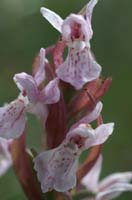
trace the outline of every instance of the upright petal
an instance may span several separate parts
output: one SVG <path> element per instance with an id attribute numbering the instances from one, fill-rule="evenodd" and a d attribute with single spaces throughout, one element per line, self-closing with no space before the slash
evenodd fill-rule
<path id="1" fill-rule="evenodd" d="M 39 66 L 34 78 L 36 82 L 37 86 L 39 86 L 45 78 L 45 49 L 43 48 L 40 49 L 39 58 Z"/>
<path id="2" fill-rule="evenodd" d="M 102 102 L 98 102 L 96 105 L 96 106 L 92 112 L 91 112 L 80 120 L 79 123 L 84 123 L 88 124 L 96 120 L 99 116 L 102 110 L 103 106 Z"/>
<path id="3" fill-rule="evenodd" d="M 87 21 L 88 19 L 91 23 L 91 21 L 93 10 L 95 6 L 98 2 L 98 0 L 90 0 L 88 4 L 87 3 L 86 15 Z"/>
<path id="4" fill-rule="evenodd" d="M 11 168 L 12 162 L 11 155 L 9 151 L 9 145 L 11 141 L 10 139 L 9 141 L 3 138 L 0 138 L 0 176 L 4 175 L 9 168 L 10 166 Z"/>
<path id="5" fill-rule="evenodd" d="M 87 140 L 87 144 L 86 144 L 88 148 L 92 146 L 98 145 L 104 143 L 112 133 L 114 128 L 114 123 L 106 123 L 108 124 L 103 124 L 96 128 L 94 134 L 94 138 L 89 138 L 89 140 Z"/>
<path id="6" fill-rule="evenodd" d="M 59 85 L 58 87 L 59 82 L 58 78 L 55 78 L 55 79 L 49 82 L 45 88 L 41 91 L 40 96 L 40 100 L 44 102 L 44 104 L 53 104 L 58 102 L 60 98 L 60 94 Z"/>
<path id="7" fill-rule="evenodd" d="M 76 152 L 73 145 L 73 150 L 70 145 L 70 147 L 69 148 L 68 144 L 62 143 L 63 144 L 54 149 L 47 151 L 44 152 L 38 155 L 34 160 L 35 165 L 35 169 L 36 169 L 39 181 L 40 181 L 42 190 L 44 193 L 49 191 L 50 190 L 55 189 L 55 190 L 60 192 L 64 192 L 74 187 L 76 183 L 76 173 L 77 163 L 75 151 Z"/>
<path id="8" fill-rule="evenodd" d="M 0 108 L 0 137 L 2 137 L 8 139 L 16 138 L 20 136 L 23 132 L 25 127 L 26 122 L 25 111 L 25 105 L 24 101 L 20 99 L 16 99 L 16 100 L 12 102 L 9 104 L 5 105 L 5 106 Z"/>
<path id="9" fill-rule="evenodd" d="M 90 191 L 94 192 L 95 193 L 98 191 L 99 179 L 100 174 L 102 166 L 102 155 L 100 155 L 95 164 L 92 168 L 82 180 L 83 181 L 81 181 L 84 186 Z"/>
<path id="10" fill-rule="evenodd" d="M 37 86 L 32 76 L 29 75 L 23 72 L 22 73 L 16 74 L 13 79 L 14 79 L 14 80 L 16 83 L 18 87 L 21 91 L 25 91 L 28 97 L 29 101 L 33 103 L 37 101 L 38 99 L 38 91 Z"/>
<path id="11" fill-rule="evenodd" d="M 81 124 L 88 124 L 92 122 L 98 118 L 102 110 L 103 105 L 102 102 L 98 102 L 96 105 L 96 106 L 93 111 L 89 113 L 84 117 L 77 122 L 78 123 L 73 124 L 71 128 L 69 129 L 71 130 Z"/>
<path id="12" fill-rule="evenodd" d="M 45 19 L 47 19 L 47 20 L 54 28 L 60 32 L 61 32 L 61 28 L 63 21 L 63 20 L 59 15 L 52 11 L 44 7 L 41 7 L 40 11 Z"/>
<path id="13" fill-rule="evenodd" d="M 115 198 L 119 196 L 119 194 L 120 196 L 122 192 L 128 191 L 132 191 L 132 184 L 124 183 L 115 183 L 117 184 L 113 184 L 113 186 L 108 188 L 105 190 L 98 193 L 95 200 L 106 200 L 104 199 L 110 200 Z"/>
<path id="14" fill-rule="evenodd" d="M 69 50 L 69 52 L 65 62 L 61 65 L 59 67 L 56 71 L 58 77 L 62 80 L 69 83 L 75 87 L 77 89 L 81 89 L 85 83 L 89 82 L 99 77 L 101 70 L 101 66 L 96 62 L 91 54 L 90 50 L 86 47 L 81 51 L 75 51 L 77 50 L 73 48 Z"/>
<path id="15" fill-rule="evenodd" d="M 131 181 L 132 179 L 132 172 L 122 172 L 120 173 L 115 173 L 108 176 L 102 180 L 99 184 L 99 190 L 102 190 L 100 191 L 104 190 L 109 187 L 113 186 L 113 184 L 122 183 L 127 183 Z"/>

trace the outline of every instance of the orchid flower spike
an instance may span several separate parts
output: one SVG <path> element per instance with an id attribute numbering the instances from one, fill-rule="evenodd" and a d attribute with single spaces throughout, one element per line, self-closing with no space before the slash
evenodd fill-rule
<path id="1" fill-rule="evenodd" d="M 42 118 L 43 123 L 44 125 L 48 115 L 48 109 L 47 105 L 49 104 L 53 104 L 59 101 L 60 95 L 60 91 L 58 85 L 59 80 L 56 78 L 48 83 L 44 88 L 40 90 L 39 86 L 45 78 L 45 50 L 42 48 L 40 51 L 40 63 L 37 71 L 34 77 L 31 76 L 24 72 L 17 74 L 14 76 L 14 80 L 21 92 L 18 98 L 5 106 L 0 108 L 0 137 L 2 137 L 8 139 L 16 138 L 20 136 L 23 132 L 26 124 L 26 112 L 28 112 L 36 115 Z"/>
<path id="2" fill-rule="evenodd" d="M 107 124 L 103 124 L 98 127 L 95 129 L 91 128 L 89 125 L 85 124 L 80 124 L 68 132 L 65 139 L 64 140 L 58 147 L 41 153 L 36 157 L 34 158 L 35 168 L 36 169 L 38 178 L 41 184 L 42 191 L 45 193 L 46 192 L 53 189 L 60 192 L 65 192 L 74 187 L 75 187 L 76 183 L 76 174 L 78 163 L 78 159 L 83 150 L 87 149 L 95 145 L 101 144 L 105 142 L 112 133 L 114 124 L 113 123 L 109 123 Z"/>
<path id="3" fill-rule="evenodd" d="M 9 146 L 12 141 L 13 140 L 7 140 L 3 138 L 0 138 L 0 176 L 4 175 L 10 167 L 11 167 L 12 163 L 11 155 L 9 150 Z"/>
<path id="4" fill-rule="evenodd" d="M 82 180 L 82 184 L 90 191 L 96 194 L 95 199 L 96 200 L 105 200 L 105 199 L 109 200 L 113 199 L 117 197 L 123 192 L 128 191 L 132 191 L 132 184 L 128 183 L 131 181 L 132 181 L 132 172 L 128 172 L 116 173 L 110 175 L 99 182 L 99 176 L 101 171 L 102 163 L 102 155 L 100 155 L 94 166 L 91 170 Z"/>
<path id="5" fill-rule="evenodd" d="M 91 21 L 93 9 L 96 4 L 97 4 L 98 0 L 90 0 L 90 1 L 87 6 L 85 17 L 85 19 L 82 15 L 76 14 L 72 14 L 70 15 L 64 20 L 58 15 L 52 11 L 44 7 L 41 8 L 41 12 L 44 18 L 45 18 L 51 23 L 53 27 L 57 29 L 62 35 L 63 40 L 65 41 L 69 49 L 67 58 L 66 58 L 65 62 L 60 65 L 56 71 L 58 77 L 64 81 L 69 83 L 77 89 L 81 89 L 85 83 L 86 83 L 95 79 L 99 77 L 101 71 L 101 67 L 95 60 L 90 50 L 90 40 L 92 37 L 93 33 L 91 25 Z"/>

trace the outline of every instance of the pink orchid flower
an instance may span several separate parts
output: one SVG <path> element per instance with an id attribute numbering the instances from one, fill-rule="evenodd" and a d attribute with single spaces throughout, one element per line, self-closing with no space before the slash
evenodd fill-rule
<path id="1" fill-rule="evenodd" d="M 7 139 L 16 138 L 20 136 L 23 132 L 26 124 L 26 112 L 32 113 L 42 118 L 44 125 L 48 115 L 48 109 L 47 105 L 49 104 L 53 104 L 59 101 L 60 95 L 60 91 L 58 85 L 59 80 L 56 78 L 48 83 L 41 91 L 39 88 L 39 86 L 46 77 L 45 76 L 45 50 L 42 48 L 40 51 L 40 62 L 38 70 L 35 75 L 34 77 L 23 72 L 15 75 L 14 80 L 21 92 L 21 93 L 17 99 L 8 104 L 3 107 L 0 108 L 0 137 L 6 138 Z"/>
<path id="2" fill-rule="evenodd" d="M 82 183 L 87 189 L 95 194 L 96 194 L 94 200 L 110 200 L 115 198 L 119 196 L 122 192 L 127 191 L 132 191 L 132 184 L 128 183 L 132 180 L 132 172 L 127 172 L 115 173 L 110 175 L 99 182 L 99 176 L 101 171 L 102 163 L 102 155 L 100 155 L 94 166 L 88 174 L 82 179 Z"/>
<path id="3" fill-rule="evenodd" d="M 98 116 L 99 112 L 99 105 L 101 109 L 102 105 L 100 102 L 96 107 L 94 111 L 92 111 L 91 118 L 87 116 L 87 124 L 83 123 L 81 124 L 76 124 L 72 126 L 72 127 L 67 134 L 65 139 L 64 140 L 58 147 L 41 153 L 36 157 L 34 158 L 35 168 L 36 169 L 38 178 L 41 184 L 42 191 L 45 193 L 46 192 L 53 189 L 60 192 L 65 192 L 74 187 L 75 187 L 76 183 L 76 173 L 78 165 L 78 161 L 79 157 L 82 152 L 83 151 L 93 146 L 104 143 L 112 133 L 114 127 L 114 123 L 103 124 L 98 127 L 94 129 L 89 125 L 88 124 L 90 122 Z M 95 115 L 93 118 L 93 113 L 95 113 Z"/>
<path id="4" fill-rule="evenodd" d="M 56 71 L 58 77 L 64 81 L 69 83 L 75 87 L 77 89 L 81 89 L 85 83 L 86 83 L 95 79 L 99 77 L 101 71 L 101 67 L 95 60 L 90 50 L 90 40 L 92 37 L 93 33 L 91 25 L 91 21 L 93 9 L 97 2 L 97 0 L 92 0 L 88 3 L 85 16 L 84 18 L 82 15 L 76 14 L 72 14 L 70 15 L 64 20 L 58 15 L 52 11 L 44 7 L 41 8 L 41 12 L 44 18 L 45 18 L 51 23 L 53 27 L 59 31 L 62 35 L 63 39 L 66 43 L 68 47 L 68 55 L 64 63 L 61 64 Z"/>
<path id="5" fill-rule="evenodd" d="M 9 146 L 12 141 L 13 140 L 7 140 L 3 138 L 0 138 L 0 176 L 4 175 L 10 167 L 11 167 L 12 163 L 11 155 L 9 150 Z"/>

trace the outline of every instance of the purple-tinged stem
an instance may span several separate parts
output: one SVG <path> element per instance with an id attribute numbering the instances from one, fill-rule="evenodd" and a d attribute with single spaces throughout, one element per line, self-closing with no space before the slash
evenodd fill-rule
<path id="1" fill-rule="evenodd" d="M 66 133 L 66 109 L 64 99 L 62 94 L 61 93 L 60 101 L 58 103 L 50 105 L 50 109 L 48 117 L 46 123 L 47 142 L 47 145 L 49 149 L 57 147 L 62 142 L 65 137 Z"/>
<path id="2" fill-rule="evenodd" d="M 53 58 L 54 70 L 56 70 L 57 69 L 59 65 L 63 63 L 63 55 L 64 49 L 66 45 L 64 41 L 60 38 L 59 39 L 55 46 L 53 53 Z"/>
<path id="3" fill-rule="evenodd" d="M 19 138 L 14 140 L 14 141 L 11 145 L 11 153 L 13 161 L 13 166 L 16 174 L 23 189 L 25 193 L 25 194 L 29 200 L 42 200 L 41 192 L 39 190 L 36 183 L 32 168 L 31 164 L 28 158 L 28 156 L 26 152 L 25 139 L 25 131 L 22 136 Z"/>

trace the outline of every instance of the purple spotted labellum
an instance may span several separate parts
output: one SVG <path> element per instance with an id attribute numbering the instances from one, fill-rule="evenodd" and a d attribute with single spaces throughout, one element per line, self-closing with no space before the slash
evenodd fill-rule
<path id="1" fill-rule="evenodd" d="M 26 115 L 25 117 L 26 111 L 26 99 L 21 96 L 20 95 L 17 99 L 8 104 L 3 107 L 0 108 L 0 137 L 2 137 L 8 139 L 19 137 L 22 133 L 25 127 L 26 123 Z"/>
<path id="2" fill-rule="evenodd" d="M 96 194 L 95 199 L 96 200 L 102 200 L 106 199 L 109 200 L 113 199 L 117 197 L 123 192 L 128 191 L 132 191 L 132 184 L 128 183 L 132 180 L 132 172 L 126 172 L 116 173 L 112 174 L 100 181 L 99 182 L 100 171 L 101 173 L 102 160 L 102 156 L 101 154 L 93 167 L 89 172 L 82 180 L 82 184 L 90 191 Z"/>
<path id="3" fill-rule="evenodd" d="M 57 29 L 62 34 L 62 38 L 67 45 L 69 50 L 68 51 L 68 55 L 65 61 L 60 65 L 56 71 L 58 77 L 64 81 L 69 83 L 75 87 L 77 89 L 81 89 L 85 83 L 89 82 L 99 77 L 101 71 L 101 67 L 95 60 L 95 59 L 92 54 L 90 48 L 90 40 L 92 37 L 93 33 L 91 25 L 91 20 L 93 9 L 97 2 L 97 0 L 92 0 L 88 3 L 86 11 L 85 18 L 82 16 L 78 14 L 72 14 L 70 15 L 64 20 L 58 15 L 52 11 L 46 8 L 42 7 L 41 10 L 42 15 L 51 23 L 53 27 Z"/>
<path id="4" fill-rule="evenodd" d="M 53 189 L 60 192 L 65 192 L 74 187 L 75 187 L 76 183 L 76 174 L 78 163 L 78 159 L 83 150 L 87 149 L 93 146 L 104 143 L 111 134 L 112 134 L 113 130 L 113 123 L 108 123 L 110 124 L 103 124 L 98 127 L 95 129 L 91 128 L 89 125 L 85 124 L 81 124 L 75 128 L 74 128 L 67 133 L 66 137 L 62 143 L 56 148 L 40 153 L 34 160 L 35 165 L 35 169 L 36 169 L 39 181 L 40 181 L 42 190 L 44 193 L 49 191 Z"/>
<path id="5" fill-rule="evenodd" d="M 48 109 L 47 105 L 49 104 L 53 104 L 59 101 L 60 97 L 60 91 L 58 85 L 59 81 L 58 78 L 56 78 L 50 81 L 45 87 L 40 90 L 39 85 L 43 82 L 46 77 L 45 76 L 45 50 L 41 48 L 40 53 L 40 63 L 37 71 L 34 77 L 24 72 L 17 74 L 14 76 L 14 80 L 21 92 L 18 98 L 14 101 L 0 108 L 0 137 L 6 138 L 7 139 L 16 138 L 20 136 L 23 132 L 26 124 L 26 112 L 28 112 L 34 114 L 38 116 L 42 119 L 44 126 L 48 115 Z"/>

